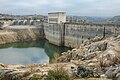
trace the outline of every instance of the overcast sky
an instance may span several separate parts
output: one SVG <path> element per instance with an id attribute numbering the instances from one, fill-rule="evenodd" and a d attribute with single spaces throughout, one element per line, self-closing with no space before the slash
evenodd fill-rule
<path id="1" fill-rule="evenodd" d="M 72 15 L 85 16 L 111 16 L 120 15 L 120 0 L 0 0 L 0 13 L 18 14 L 26 15 L 29 14 L 40 14 L 45 15 L 43 14 L 47 15 L 48 12 L 57 11 L 63 11 L 67 12 L 68 15 Z"/>

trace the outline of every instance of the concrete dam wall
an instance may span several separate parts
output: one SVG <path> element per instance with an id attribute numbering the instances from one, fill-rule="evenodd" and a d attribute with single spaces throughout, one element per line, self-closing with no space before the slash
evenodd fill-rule
<path id="1" fill-rule="evenodd" d="M 93 24 L 92 25 L 88 24 L 74 24 L 67 23 L 63 24 L 44 24 L 44 30 L 46 38 L 50 43 L 60 46 L 65 46 L 70 47 L 74 48 L 72 47 L 77 47 L 85 40 L 86 40 L 96 37 L 96 36 L 105 37 L 113 35 L 119 35 L 120 33 L 120 26 L 110 25 L 99 25 L 95 24 L 97 25 Z"/>
<path id="2" fill-rule="evenodd" d="M 62 46 L 63 42 L 62 44 L 63 40 L 62 42 L 63 37 L 62 39 L 63 33 L 63 26 L 58 24 L 45 24 L 44 29 L 45 34 L 46 38 L 50 43 L 60 46 Z"/>

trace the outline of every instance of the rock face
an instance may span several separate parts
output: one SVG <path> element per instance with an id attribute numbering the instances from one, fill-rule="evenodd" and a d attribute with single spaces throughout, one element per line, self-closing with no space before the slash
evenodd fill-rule
<path id="1" fill-rule="evenodd" d="M 107 67 L 111 66 L 115 64 L 119 64 L 120 62 L 120 52 L 115 50 L 108 50 L 106 51 L 100 55 L 100 61 L 102 66 Z"/>
<path id="2" fill-rule="evenodd" d="M 14 42 L 18 41 L 17 37 L 17 33 L 13 32 L 4 31 L 3 33 L 3 30 L 1 34 L 0 32 L 0 44 L 4 44 Z"/>
<path id="3" fill-rule="evenodd" d="M 35 28 L 31 27 L 33 28 L 29 27 L 31 28 L 28 27 L 26 28 L 21 28 L 23 29 L 19 28 L 10 28 L 3 30 L 0 31 L 0 44 L 13 43 L 11 42 L 24 41 L 35 40 L 44 39 L 44 33 L 42 29 L 43 28 Z"/>
<path id="4" fill-rule="evenodd" d="M 104 75 L 104 77 L 111 78 L 120 78 L 120 72 L 119 68 L 120 64 L 120 36 L 116 36 L 118 37 L 111 37 L 104 39 L 99 39 L 99 40 L 97 39 L 89 41 L 87 41 L 82 44 L 81 45 L 77 50 L 77 48 L 67 52 L 62 53 L 62 57 L 61 55 L 58 59 L 58 61 L 63 62 L 67 62 L 71 61 L 76 64 L 79 65 L 85 65 L 87 67 L 92 68 L 93 72 L 95 71 L 100 76 Z"/>
<path id="5" fill-rule="evenodd" d="M 30 79 L 34 77 L 34 75 L 36 75 L 40 77 L 47 75 L 49 70 L 64 69 L 65 71 L 70 73 L 71 71 L 72 73 L 71 66 L 74 67 L 76 66 L 72 63 L 57 63 L 59 64 L 53 63 L 55 64 L 48 64 L 44 65 L 40 64 L 35 64 L 31 65 L 33 64 L 29 65 L 10 65 L 0 64 L 0 80 L 45 80 L 43 79 Z"/>

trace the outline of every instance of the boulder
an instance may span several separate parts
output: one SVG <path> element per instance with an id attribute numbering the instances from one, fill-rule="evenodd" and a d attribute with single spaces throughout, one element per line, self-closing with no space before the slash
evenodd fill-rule
<path id="1" fill-rule="evenodd" d="M 108 76 L 106 77 L 111 79 L 116 77 L 116 73 L 114 72 L 114 68 L 111 66 L 105 73 L 105 75 Z"/>
<path id="2" fill-rule="evenodd" d="M 95 53 L 89 53 L 84 55 L 86 60 L 88 60 L 93 58 L 98 55 Z"/>
<path id="3" fill-rule="evenodd" d="M 107 42 L 95 42 L 97 43 L 93 43 L 89 45 L 85 46 L 89 51 L 90 52 L 101 51 L 105 51 L 107 48 Z"/>
<path id="4" fill-rule="evenodd" d="M 115 50 L 110 50 L 112 49 L 106 51 L 100 55 L 100 62 L 101 64 L 100 65 L 104 67 L 108 67 L 112 65 L 119 64 L 120 64 L 120 53 Z"/>
<path id="5" fill-rule="evenodd" d="M 120 79 L 120 73 L 117 73 L 116 75 L 117 76 L 115 77 Z"/>
<path id="6" fill-rule="evenodd" d="M 90 40 L 93 42 L 95 42 L 100 41 L 104 38 L 102 37 L 97 36 L 94 38 Z"/>
<path id="7" fill-rule="evenodd" d="M 106 77 L 111 79 L 115 78 L 118 79 L 116 78 L 120 78 L 120 65 L 116 65 L 114 66 L 110 66 L 106 72 L 105 71 L 105 75 L 108 76 Z"/>

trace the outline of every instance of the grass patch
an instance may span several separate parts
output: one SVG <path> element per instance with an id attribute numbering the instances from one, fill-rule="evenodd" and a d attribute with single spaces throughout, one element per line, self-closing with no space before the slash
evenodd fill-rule
<path id="1" fill-rule="evenodd" d="M 68 74 L 64 71 L 60 70 L 54 70 L 56 71 L 50 70 L 48 73 L 47 78 L 46 76 L 46 80 L 70 80 L 70 78 Z"/>

